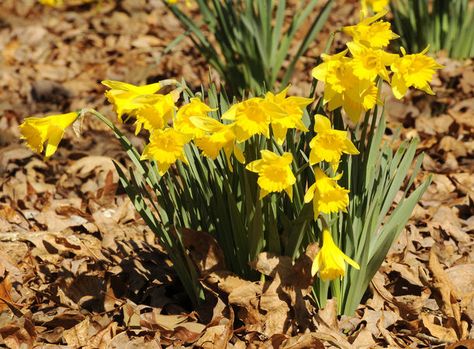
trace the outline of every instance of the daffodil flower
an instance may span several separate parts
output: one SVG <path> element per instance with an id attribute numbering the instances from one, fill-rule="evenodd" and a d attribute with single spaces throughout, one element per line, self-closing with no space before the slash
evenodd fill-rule
<path id="1" fill-rule="evenodd" d="M 406 54 L 405 48 L 401 48 L 402 54 L 403 56 L 398 58 L 391 66 L 391 70 L 393 71 L 393 75 L 391 84 L 393 93 L 396 98 L 401 99 L 407 92 L 408 88 L 412 86 L 425 92 L 432 95 L 434 94 L 429 84 L 437 69 L 443 68 L 443 66 L 437 63 L 432 57 L 426 56 L 429 48 L 429 47 L 417 54 Z"/>
<path id="2" fill-rule="evenodd" d="M 137 96 L 132 101 L 132 103 L 136 103 L 138 107 L 134 112 L 136 120 L 134 124 L 136 128 L 135 134 L 137 135 L 140 131 L 142 127 L 151 132 L 157 129 L 162 129 L 168 125 L 168 123 L 172 121 L 176 108 L 173 95 L 171 93 L 166 95 L 158 94 Z"/>
<path id="3" fill-rule="evenodd" d="M 272 192 L 280 192 L 284 190 L 292 200 L 292 193 L 293 195 L 292 187 L 295 183 L 296 179 L 290 168 L 293 158 L 292 154 L 287 152 L 283 153 L 281 156 L 267 150 L 261 150 L 262 159 L 253 161 L 245 167 L 250 171 L 258 173 L 258 178 L 257 182 L 260 188 L 260 199 Z"/>
<path id="4" fill-rule="evenodd" d="M 204 103 L 198 98 L 194 97 L 195 98 L 191 98 L 189 103 L 182 106 L 178 111 L 175 118 L 174 123 L 174 128 L 179 131 L 190 136 L 191 139 L 204 137 L 205 131 L 197 127 L 191 120 L 192 117 L 208 117 L 208 113 L 214 110 Z"/>
<path id="5" fill-rule="evenodd" d="M 43 5 L 54 7 L 60 7 L 64 5 L 64 1 L 62 0 L 39 0 L 39 2 Z"/>
<path id="6" fill-rule="evenodd" d="M 353 57 L 353 58 L 350 64 L 352 65 L 354 74 L 360 79 L 364 79 L 372 81 L 378 76 L 379 76 L 389 83 L 390 80 L 388 71 L 386 67 L 394 63 L 398 57 L 397 55 L 388 53 L 380 49 L 375 49 L 358 44 L 354 42 L 349 42 L 347 45 Z"/>
<path id="7" fill-rule="evenodd" d="M 143 160 L 153 160 L 157 163 L 159 174 L 162 176 L 167 172 L 170 166 L 179 160 L 187 164 L 188 163 L 184 152 L 184 147 L 188 140 L 186 136 L 172 128 L 166 128 L 162 130 L 158 129 L 151 133 L 150 141 L 144 149 L 141 158 Z"/>
<path id="8" fill-rule="evenodd" d="M 51 157 L 56 151 L 66 129 L 75 122 L 79 115 L 79 114 L 75 112 L 65 114 L 53 115 L 41 118 L 37 117 L 27 117 L 20 126 L 21 138 L 26 140 L 28 147 L 40 155 L 45 147 L 45 158 Z"/>
<path id="9" fill-rule="evenodd" d="M 222 119 L 226 120 L 230 120 L 234 122 L 234 128 L 236 137 L 238 142 L 243 142 L 257 134 L 261 134 L 268 138 L 270 137 L 269 126 L 272 118 L 278 117 L 277 115 L 285 116 L 285 112 L 272 103 L 269 103 L 262 98 L 254 97 L 241 102 L 234 105 L 222 115 Z"/>
<path id="10" fill-rule="evenodd" d="M 346 212 L 346 208 L 349 202 L 349 190 L 345 189 L 337 184 L 337 180 L 341 179 L 342 173 L 332 178 L 327 176 L 320 168 L 315 168 L 315 182 L 307 191 L 304 197 L 304 202 L 307 203 L 313 201 L 313 205 L 314 219 L 316 220 L 321 212 L 326 214 L 335 213 L 341 211 Z"/>
<path id="11" fill-rule="evenodd" d="M 179 2 L 181 1 L 179 0 L 166 0 L 164 1 L 171 5 L 174 5 L 178 3 Z M 188 7 L 191 5 L 191 1 L 190 0 L 186 0 L 185 2 Z"/>
<path id="12" fill-rule="evenodd" d="M 135 85 L 118 81 L 109 80 L 105 80 L 101 83 L 111 89 L 106 91 L 105 95 L 109 102 L 113 104 L 116 113 L 119 121 L 122 122 L 122 115 L 133 112 L 143 106 L 143 103 L 139 103 L 136 98 L 142 95 L 147 95 L 154 94 L 162 88 L 162 84 L 160 82 L 141 86 L 135 86 Z"/>
<path id="13" fill-rule="evenodd" d="M 357 122 L 362 112 L 367 111 L 373 108 L 377 102 L 378 89 L 373 81 L 369 79 L 361 79 L 354 74 L 354 69 L 351 58 L 345 56 L 348 50 L 335 55 L 322 55 L 323 63 L 315 67 L 312 72 L 313 77 L 325 83 L 323 103 L 328 105 L 329 112 L 342 107 L 353 122 Z"/>
<path id="14" fill-rule="evenodd" d="M 345 26 L 342 31 L 351 36 L 355 42 L 372 48 L 382 48 L 388 46 L 390 41 L 399 37 L 398 35 L 391 31 L 391 24 L 388 22 L 378 20 L 386 15 L 388 11 L 384 10 L 371 17 L 366 18 L 354 26 Z"/>
<path id="15" fill-rule="evenodd" d="M 309 143 L 311 150 L 309 160 L 310 165 L 314 165 L 323 161 L 330 163 L 334 172 L 336 172 L 339 164 L 340 159 L 343 153 L 352 155 L 359 154 L 359 152 L 349 138 L 346 131 L 334 130 L 332 128 L 330 120 L 326 117 L 316 113 L 315 120 L 315 125 L 314 129 L 317 134 Z"/>
<path id="16" fill-rule="evenodd" d="M 234 132 L 234 124 L 223 124 L 216 120 L 210 117 L 203 117 L 193 116 L 189 119 L 196 127 L 206 132 L 204 136 L 195 139 L 194 142 L 198 148 L 202 151 L 203 155 L 215 161 L 221 150 L 224 150 L 228 165 L 232 172 L 231 158 L 232 153 L 240 163 L 245 163 L 245 158 L 243 153 L 236 143 L 236 136 Z"/>
<path id="17" fill-rule="evenodd" d="M 383 11 L 388 7 L 389 1 L 390 0 L 362 0 L 361 3 L 362 13 L 364 17 L 368 16 L 370 12 L 377 13 Z"/>
<path id="18" fill-rule="evenodd" d="M 267 92 L 265 98 L 268 102 L 272 103 L 283 111 L 280 113 L 271 113 L 271 125 L 276 142 L 281 145 L 284 141 L 286 136 L 287 130 L 294 128 L 304 132 L 308 131 L 302 120 L 304 109 L 306 106 L 313 102 L 313 99 L 294 96 L 286 97 L 287 92 L 290 86 L 289 86 L 276 95 L 271 92 Z"/>
<path id="19" fill-rule="evenodd" d="M 334 242 L 328 229 L 326 227 L 323 231 L 323 244 L 312 264 L 311 273 L 314 277 L 319 271 L 319 276 L 323 281 L 332 280 L 343 277 L 345 275 L 346 267 L 346 262 L 359 271 L 360 267 L 359 264 L 343 253 Z"/>

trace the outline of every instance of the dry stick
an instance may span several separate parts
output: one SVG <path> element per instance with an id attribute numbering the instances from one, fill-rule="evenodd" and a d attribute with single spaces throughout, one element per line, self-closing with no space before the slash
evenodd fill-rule
<path id="1" fill-rule="evenodd" d="M 444 341 L 437 338 L 423 333 L 419 333 L 413 334 L 412 331 L 406 329 L 402 329 L 398 332 L 412 336 L 414 336 L 417 338 L 428 341 L 431 343 L 441 345 L 451 344 L 453 342 L 449 341 Z"/>

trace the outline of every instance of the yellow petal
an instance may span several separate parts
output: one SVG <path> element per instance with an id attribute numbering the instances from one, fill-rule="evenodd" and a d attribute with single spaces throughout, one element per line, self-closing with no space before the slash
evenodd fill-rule
<path id="1" fill-rule="evenodd" d="M 290 186 L 286 188 L 285 191 L 289 197 L 291 202 L 293 198 L 293 186 Z"/>
<path id="2" fill-rule="evenodd" d="M 64 130 L 62 128 L 54 126 L 51 126 L 48 131 L 48 137 L 45 154 L 45 158 L 49 158 L 50 157 L 55 153 L 62 138 L 64 134 Z"/>
<path id="3" fill-rule="evenodd" d="M 315 117 L 315 122 L 314 131 L 320 133 L 318 132 L 323 132 L 331 129 L 331 123 L 329 119 L 325 116 L 320 114 L 316 114 Z"/>
<path id="4" fill-rule="evenodd" d="M 320 269 L 320 257 L 319 252 L 318 254 L 313 261 L 311 271 L 311 275 L 314 276 L 317 274 Z"/>
<path id="5" fill-rule="evenodd" d="M 252 172 L 256 172 L 257 173 L 263 170 L 264 162 L 263 160 L 256 160 L 246 165 L 246 169 Z"/>
<path id="6" fill-rule="evenodd" d="M 360 270 L 360 265 L 352 259 L 346 255 L 345 256 L 345 253 L 343 257 L 346 262 L 353 267 L 358 270 Z"/>
<path id="7" fill-rule="evenodd" d="M 314 192 L 316 188 L 316 183 L 315 183 L 309 187 L 305 194 L 304 198 L 304 202 L 307 203 L 308 203 L 312 201 L 314 196 Z"/>
<path id="8" fill-rule="evenodd" d="M 234 155 L 238 161 L 242 164 L 245 164 L 245 157 L 243 151 L 235 144 L 234 143 L 233 149 Z"/>

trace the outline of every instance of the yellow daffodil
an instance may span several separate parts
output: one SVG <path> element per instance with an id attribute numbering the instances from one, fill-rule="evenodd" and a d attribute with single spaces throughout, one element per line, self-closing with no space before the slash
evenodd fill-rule
<path id="1" fill-rule="evenodd" d="M 342 86 L 343 77 L 338 74 L 343 69 L 341 69 L 346 63 L 350 62 L 350 58 L 346 57 L 348 49 L 334 55 L 321 54 L 322 62 L 312 70 L 312 76 L 316 79 L 322 82 L 327 83 L 334 85 L 334 89 L 340 93 L 344 90 L 344 86 Z"/>
<path id="2" fill-rule="evenodd" d="M 373 13 L 377 13 L 383 11 L 387 8 L 389 4 L 389 0 L 361 0 L 362 13 L 364 17 L 367 17 L 371 12 Z"/>
<path id="3" fill-rule="evenodd" d="M 389 75 L 386 66 L 389 66 L 395 62 L 398 57 L 397 55 L 388 53 L 380 49 L 375 49 L 358 44 L 354 42 L 349 42 L 347 45 L 353 57 L 351 64 L 353 68 L 353 73 L 360 79 L 373 81 L 378 76 L 379 76 L 389 83 Z"/>
<path id="4" fill-rule="evenodd" d="M 180 0 L 165 0 L 168 4 L 173 5 L 174 5 L 180 2 Z M 191 1 L 190 0 L 186 0 L 186 2 L 185 0 L 186 6 L 190 6 L 191 5 Z"/>
<path id="5" fill-rule="evenodd" d="M 230 158 L 233 153 L 237 160 L 242 163 L 245 163 L 244 155 L 241 149 L 236 145 L 236 136 L 234 132 L 234 124 L 225 125 L 210 117 L 197 117 L 193 116 L 190 119 L 196 127 L 206 132 L 205 136 L 195 139 L 194 142 L 198 148 L 202 151 L 203 155 L 215 161 L 219 153 L 223 149 L 226 156 L 229 167 L 232 171 L 231 161 Z"/>
<path id="6" fill-rule="evenodd" d="M 319 168 L 315 168 L 315 182 L 307 191 L 304 198 L 305 203 L 313 202 L 314 219 L 316 220 L 321 212 L 328 214 L 331 213 L 335 213 L 341 211 L 346 212 L 346 208 L 349 202 L 349 197 L 348 195 L 349 191 L 338 185 L 337 182 L 341 177 L 341 173 L 335 177 L 329 177 Z"/>
<path id="7" fill-rule="evenodd" d="M 141 157 L 142 161 L 146 159 L 153 160 L 157 163 L 159 174 L 164 175 L 172 164 L 179 160 L 187 164 L 187 160 L 184 151 L 184 147 L 188 140 L 186 136 L 172 128 L 166 128 L 162 130 L 160 129 L 153 131 L 150 137 L 150 141 L 144 149 Z"/>
<path id="8" fill-rule="evenodd" d="M 357 122 L 362 112 L 367 111 L 373 108 L 377 101 L 378 89 L 375 84 L 375 82 L 368 79 L 360 79 L 354 74 L 353 69 L 352 60 L 345 56 L 347 50 L 333 56 L 327 55 L 322 55 L 323 63 L 314 68 L 312 72 L 313 77 L 325 83 L 323 103 L 328 105 L 328 110 L 333 111 L 341 106 L 353 122 Z"/>
<path id="9" fill-rule="evenodd" d="M 306 106 L 313 102 L 313 99 L 293 96 L 287 97 L 286 96 L 289 86 L 276 95 L 271 92 L 268 92 L 265 97 L 267 101 L 276 105 L 284 112 L 282 113 L 272 113 L 271 124 L 274 136 L 278 144 L 282 144 L 284 142 L 286 135 L 288 129 L 294 128 L 307 133 L 308 130 L 302 121 L 302 117 Z"/>
<path id="10" fill-rule="evenodd" d="M 340 159 L 343 153 L 348 154 L 359 154 L 359 152 L 349 138 L 346 131 L 336 130 L 332 129 L 330 120 L 325 116 L 317 114 L 315 117 L 315 125 L 314 129 L 317 134 L 309 143 L 311 150 L 309 159 L 310 165 L 313 165 L 323 161 L 330 163 L 334 172 L 336 172 L 339 164 Z"/>
<path id="11" fill-rule="evenodd" d="M 326 227 L 323 231 L 323 244 L 320 250 L 314 259 L 311 270 L 311 274 L 314 276 L 319 272 L 320 277 L 323 281 L 332 280 L 345 276 L 346 266 L 346 262 L 359 271 L 360 267 L 359 264 L 343 253 L 334 242 L 328 229 Z"/>
<path id="12" fill-rule="evenodd" d="M 222 119 L 234 121 L 234 130 L 238 142 L 246 141 L 254 135 L 261 134 L 268 138 L 269 138 L 269 125 L 273 117 L 278 114 L 285 115 L 283 111 L 272 103 L 269 103 L 262 98 L 254 97 L 236 104 L 223 114 Z"/>
<path id="13" fill-rule="evenodd" d="M 426 56 L 426 54 L 429 48 L 428 47 L 420 53 L 407 55 L 404 48 L 401 49 L 403 56 L 398 58 L 391 66 L 391 70 L 393 71 L 392 82 L 391 81 L 392 90 L 396 98 L 401 99 L 407 92 L 408 88 L 412 86 L 425 92 L 432 95 L 434 94 L 429 84 L 433 77 L 437 69 L 441 69 L 443 66 L 437 63 L 432 57 Z"/>
<path id="14" fill-rule="evenodd" d="M 245 167 L 250 171 L 258 173 L 258 178 L 257 182 L 260 188 L 260 199 L 272 192 L 280 192 L 284 190 L 292 200 L 292 193 L 293 195 L 292 187 L 295 183 L 296 179 L 290 168 L 293 158 L 292 154 L 288 152 L 283 153 L 281 156 L 267 150 L 261 150 L 262 159 L 253 161 Z"/>
<path id="15" fill-rule="evenodd" d="M 174 98 L 172 94 L 167 94 L 165 95 L 160 94 L 148 95 L 138 96 L 130 102 L 135 103 L 140 106 L 133 112 L 136 119 L 135 123 L 136 129 L 135 134 L 139 133 L 142 127 L 151 132 L 156 129 L 163 129 L 173 118 L 175 110 L 177 109 L 174 103 Z"/>
<path id="16" fill-rule="evenodd" d="M 86 4 L 91 3 L 98 0 L 39 0 L 40 3 L 44 5 L 58 8 L 64 6 L 64 5 L 69 6 L 77 6 Z"/>
<path id="17" fill-rule="evenodd" d="M 64 1 L 62 0 L 39 0 L 39 2 L 43 5 L 54 7 L 60 7 L 64 5 Z"/>
<path id="18" fill-rule="evenodd" d="M 46 142 L 45 153 L 45 157 L 48 158 L 54 154 L 64 134 L 66 128 L 73 124 L 76 119 L 78 118 L 79 114 L 75 112 L 65 114 L 53 115 L 41 118 L 37 117 L 27 117 L 20 126 L 21 138 L 26 140 L 28 147 L 38 154 L 42 154 Z"/>
<path id="19" fill-rule="evenodd" d="M 105 95 L 109 102 L 114 105 L 114 109 L 117 114 L 119 121 L 122 122 L 122 115 L 133 112 L 143 106 L 143 103 L 141 104 L 136 101 L 136 98 L 142 95 L 146 95 L 153 94 L 160 90 L 163 86 L 159 83 L 155 83 L 142 86 L 138 86 L 118 81 L 106 80 L 101 83 L 111 89 L 106 91 Z"/>
<path id="20" fill-rule="evenodd" d="M 191 117 L 207 117 L 209 112 L 214 110 L 204 103 L 198 98 L 191 98 L 189 103 L 184 105 L 180 108 L 177 113 L 174 122 L 174 128 L 179 131 L 190 136 L 192 139 L 197 138 L 203 137 L 205 135 L 205 131 L 199 128 L 191 121 Z"/>
<path id="21" fill-rule="evenodd" d="M 372 17 L 366 18 L 356 25 L 344 27 L 342 30 L 353 38 L 354 42 L 373 48 L 382 48 L 388 46 L 389 42 L 399 37 L 398 35 L 391 31 L 391 25 L 389 22 L 377 21 L 381 18 L 388 12 L 386 10 L 377 14 Z"/>

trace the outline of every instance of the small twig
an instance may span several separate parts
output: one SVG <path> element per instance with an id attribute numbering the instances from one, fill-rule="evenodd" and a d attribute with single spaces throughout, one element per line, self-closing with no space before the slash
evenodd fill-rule
<path id="1" fill-rule="evenodd" d="M 401 333 L 410 335 L 420 339 L 425 340 L 433 344 L 444 345 L 453 343 L 450 341 L 441 340 L 435 337 L 422 333 L 415 333 L 417 334 L 412 333 L 412 331 L 404 329 L 401 329 L 400 332 Z"/>

